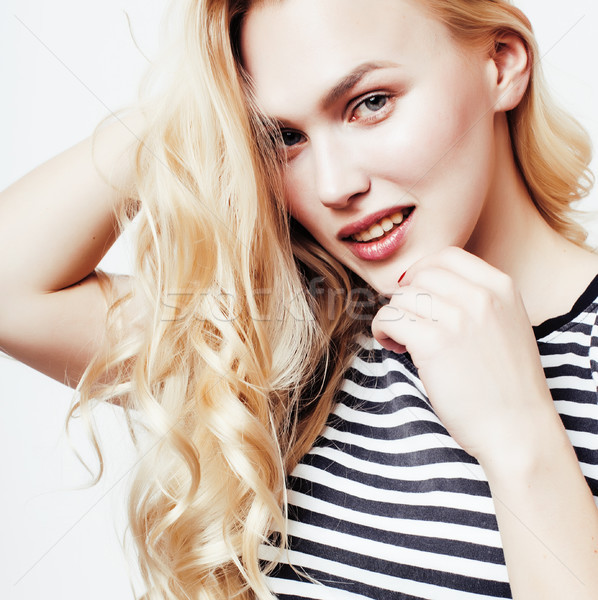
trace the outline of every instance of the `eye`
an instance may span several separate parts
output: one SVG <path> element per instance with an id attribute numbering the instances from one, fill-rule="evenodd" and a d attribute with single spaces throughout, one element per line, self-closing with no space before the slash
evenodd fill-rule
<path id="1" fill-rule="evenodd" d="M 358 103 L 353 110 L 350 120 L 352 122 L 362 119 L 367 121 L 371 118 L 375 119 L 379 116 L 374 113 L 386 112 L 384 109 L 388 107 L 390 99 L 388 95 L 384 94 L 374 94 L 367 97 Z"/>
<path id="2" fill-rule="evenodd" d="M 291 130 L 282 130 L 281 133 L 283 144 L 288 147 L 295 146 L 303 141 L 303 135 L 298 132 Z"/>

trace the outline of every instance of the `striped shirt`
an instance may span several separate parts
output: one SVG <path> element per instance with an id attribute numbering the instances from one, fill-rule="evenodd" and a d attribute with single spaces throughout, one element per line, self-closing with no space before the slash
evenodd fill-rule
<path id="1" fill-rule="evenodd" d="M 450 437 L 433 411 L 409 355 L 398 355 L 383 348 L 371 337 L 360 338 L 361 348 L 345 375 L 336 404 L 325 429 L 288 478 L 289 522 L 289 551 L 281 555 L 263 545 L 260 557 L 278 562 L 268 580 L 270 590 L 281 600 L 315 599 L 456 600 L 486 600 L 512 597 L 489 485 L 481 466 Z M 547 320 L 534 328 L 543 367 L 557 409 L 563 421 L 593 495 L 598 500 L 598 274 L 567 314 Z"/>

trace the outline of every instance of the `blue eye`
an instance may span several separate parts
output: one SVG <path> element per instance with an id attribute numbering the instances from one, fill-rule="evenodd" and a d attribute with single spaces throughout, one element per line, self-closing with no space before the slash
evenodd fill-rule
<path id="1" fill-rule="evenodd" d="M 387 94 L 374 94 L 365 98 L 354 107 L 353 112 L 349 120 L 352 122 L 360 120 L 367 122 L 373 119 L 377 120 L 386 114 L 391 107 L 390 103 L 391 97 Z"/>
<path id="2" fill-rule="evenodd" d="M 282 138 L 284 145 L 288 147 L 293 146 L 301 142 L 303 138 L 302 134 L 295 131 L 290 130 L 286 130 L 281 132 Z"/>
<path id="3" fill-rule="evenodd" d="M 386 104 L 389 99 L 385 96 L 381 95 L 375 95 L 370 97 L 363 101 L 363 105 L 373 112 L 375 112 L 383 108 Z"/>

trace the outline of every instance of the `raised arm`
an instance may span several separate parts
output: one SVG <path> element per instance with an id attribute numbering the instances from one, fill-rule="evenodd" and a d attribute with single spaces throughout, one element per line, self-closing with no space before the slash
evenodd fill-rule
<path id="1" fill-rule="evenodd" d="M 134 112 L 101 128 L 96 137 L 92 155 L 92 138 L 88 138 L 42 164 L 0 193 L 0 349 L 24 363 L 74 388 L 104 336 L 107 305 L 94 269 L 118 236 L 114 209 L 125 203 L 128 210 L 134 210 L 136 200 L 133 185 L 134 148 L 144 123 L 141 113 Z M 130 288 L 130 277 L 114 274 L 111 278 L 120 296 Z"/>

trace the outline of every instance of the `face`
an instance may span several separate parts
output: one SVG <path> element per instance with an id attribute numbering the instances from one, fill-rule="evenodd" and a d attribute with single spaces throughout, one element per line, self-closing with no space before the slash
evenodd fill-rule
<path id="1" fill-rule="evenodd" d="M 253 80 L 259 107 L 280 124 L 287 154 L 284 177 L 288 210 L 326 250 L 382 294 L 394 292 L 398 276 L 418 259 L 449 245 L 466 247 L 495 188 L 495 142 L 491 59 L 471 50 L 465 51 L 451 39 L 446 28 L 409 0 L 352 0 L 287 0 L 259 4 L 249 12 L 243 28 L 241 43 L 244 64 Z"/>

